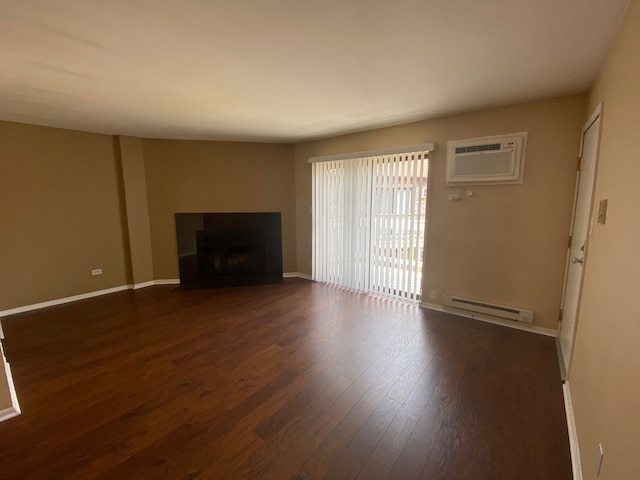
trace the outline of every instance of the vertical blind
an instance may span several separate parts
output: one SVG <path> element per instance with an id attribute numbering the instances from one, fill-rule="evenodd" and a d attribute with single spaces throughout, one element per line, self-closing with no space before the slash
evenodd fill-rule
<path id="1" fill-rule="evenodd" d="M 419 301 L 421 290 L 422 267 L 426 209 L 426 195 L 428 168 L 428 150 L 338 160 L 313 162 L 313 275 L 315 280 L 358 291 Z"/>

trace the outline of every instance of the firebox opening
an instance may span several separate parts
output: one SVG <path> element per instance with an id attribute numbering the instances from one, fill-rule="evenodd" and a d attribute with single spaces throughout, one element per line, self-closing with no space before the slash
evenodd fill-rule
<path id="1" fill-rule="evenodd" d="M 280 221 L 280 213 L 206 213 L 200 214 L 176 213 L 176 225 L 181 285 L 188 288 L 216 287 L 246 285 L 253 285 L 282 282 L 282 255 Z"/>

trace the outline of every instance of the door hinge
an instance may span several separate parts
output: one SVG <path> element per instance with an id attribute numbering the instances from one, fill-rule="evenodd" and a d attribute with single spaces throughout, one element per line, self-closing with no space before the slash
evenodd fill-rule
<path id="1" fill-rule="evenodd" d="M 563 320 L 563 309 L 559 309 L 559 316 L 558 320 L 561 321 Z"/>
<path id="2" fill-rule="evenodd" d="M 580 171 L 581 171 L 582 157 L 578 157 L 577 166 L 577 170 Z"/>
<path id="3" fill-rule="evenodd" d="M 572 238 L 574 237 L 570 236 L 568 238 L 568 244 L 569 245 L 566 247 L 570 249 L 572 245 Z"/>

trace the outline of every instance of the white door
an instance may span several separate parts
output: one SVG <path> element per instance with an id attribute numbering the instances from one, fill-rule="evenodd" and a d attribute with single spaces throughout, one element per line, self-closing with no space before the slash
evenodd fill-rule
<path id="1" fill-rule="evenodd" d="M 565 378 L 568 378 L 570 367 L 576 330 L 584 269 L 586 263 L 587 243 L 591 227 L 590 223 L 596 172 L 596 163 L 600 133 L 601 113 L 600 106 L 584 126 L 582 131 L 581 160 L 571 233 L 572 238 L 568 256 L 563 303 L 562 318 L 559 336 L 559 340 L 565 369 Z"/>

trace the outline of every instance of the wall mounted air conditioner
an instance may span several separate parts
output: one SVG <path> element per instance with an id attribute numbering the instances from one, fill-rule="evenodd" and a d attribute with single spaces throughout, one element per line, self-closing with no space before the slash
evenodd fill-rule
<path id="1" fill-rule="evenodd" d="M 447 147 L 446 184 L 450 186 L 474 184 L 523 184 L 524 166 L 527 136 L 526 132 L 505 135 L 492 136 L 463 140 L 448 141 Z"/>

